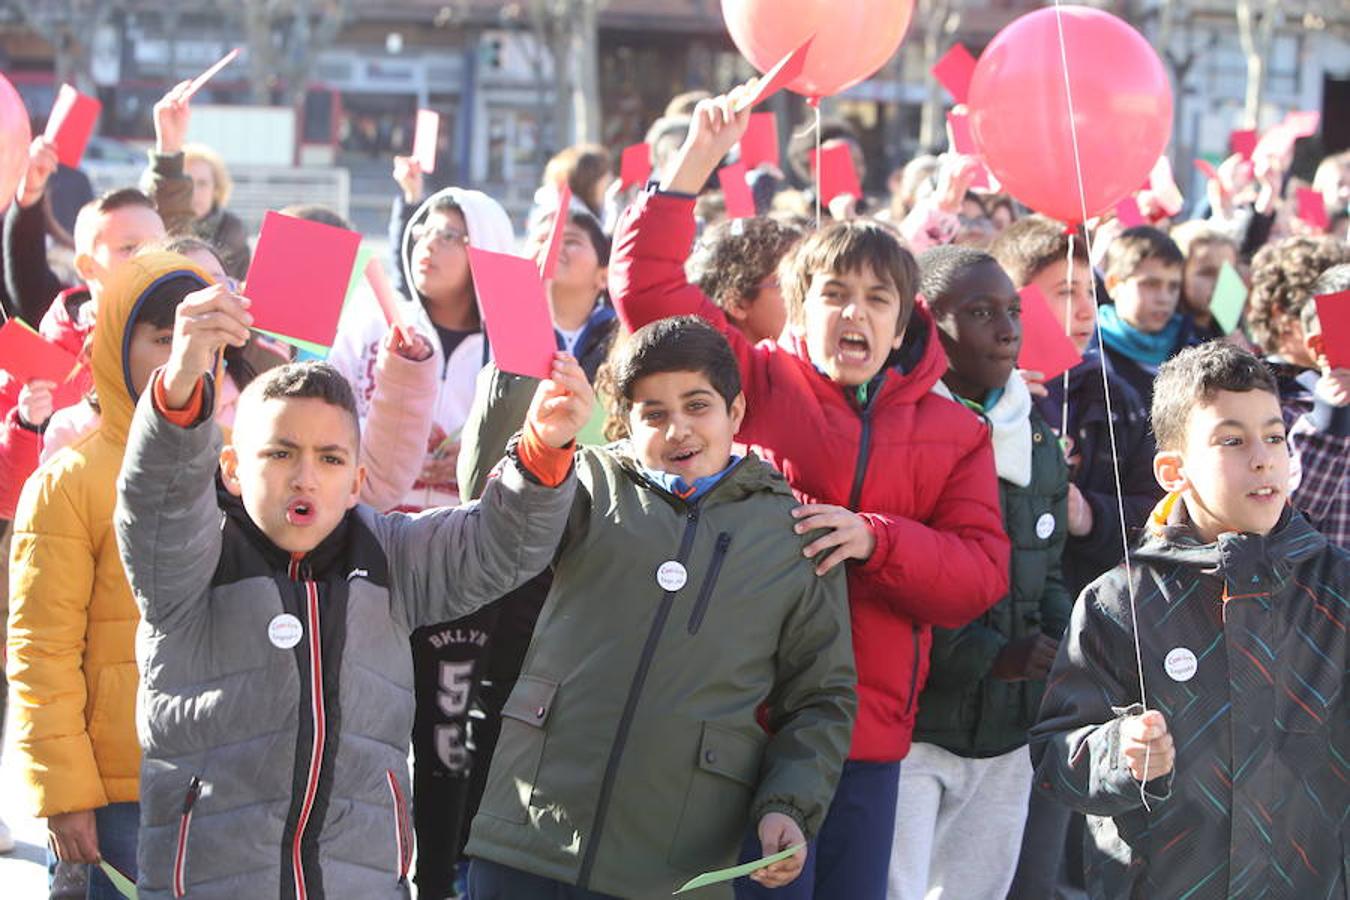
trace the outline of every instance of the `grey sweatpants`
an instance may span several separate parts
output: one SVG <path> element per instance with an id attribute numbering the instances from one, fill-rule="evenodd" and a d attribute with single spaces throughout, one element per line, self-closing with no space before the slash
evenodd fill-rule
<path id="1" fill-rule="evenodd" d="M 901 768 L 894 843 L 891 856 L 887 900 L 963 900 L 1006 897 L 1016 868 L 1034 775 L 1027 746 L 1000 756 L 981 759 L 963 758 L 930 744 L 915 743 Z"/>

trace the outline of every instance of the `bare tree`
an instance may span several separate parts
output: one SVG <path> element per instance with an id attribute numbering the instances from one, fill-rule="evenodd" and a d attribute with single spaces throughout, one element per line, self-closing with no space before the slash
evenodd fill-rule
<path id="1" fill-rule="evenodd" d="M 515 6 L 551 59 L 554 94 L 553 116 L 560 145 L 598 140 L 600 136 L 600 108 L 598 42 L 598 16 L 610 0 L 525 0 Z"/>
<path id="2" fill-rule="evenodd" d="M 1266 61 L 1270 56 L 1275 28 L 1281 17 L 1279 0 L 1236 0 L 1236 12 L 1241 45 L 1246 59 L 1247 77 L 1244 107 L 1244 128 L 1255 128 L 1259 126 L 1260 109 L 1264 94 Z"/>
<path id="3" fill-rule="evenodd" d="M 319 54 L 331 45 L 351 13 L 353 0 L 238 0 L 237 4 L 227 4 L 241 23 L 247 37 L 250 78 L 254 102 L 269 105 L 277 96 L 283 105 L 298 106 L 302 103 Z"/>
<path id="4" fill-rule="evenodd" d="M 916 18 L 924 22 L 923 49 L 924 71 L 929 72 L 953 43 L 953 36 L 960 27 L 961 17 L 959 6 L 961 0 L 919 0 Z M 944 89 L 931 77 L 926 80 L 927 95 L 921 110 L 919 145 L 925 151 L 945 142 Z"/>
<path id="5" fill-rule="evenodd" d="M 71 83 L 84 93 L 93 93 L 92 50 L 97 31 L 124 5 L 122 0 L 20 0 L 3 0 L 4 4 L 17 13 L 21 22 L 54 48 L 55 75 L 58 83 Z"/>

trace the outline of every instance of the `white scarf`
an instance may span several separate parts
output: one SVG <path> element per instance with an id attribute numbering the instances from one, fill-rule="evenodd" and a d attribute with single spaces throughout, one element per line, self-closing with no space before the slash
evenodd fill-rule
<path id="1" fill-rule="evenodd" d="M 1003 392 L 992 406 L 984 411 L 984 417 L 991 426 L 991 439 L 995 453 L 997 474 L 1000 478 L 1020 487 L 1025 487 L 1031 482 L 1032 466 L 1032 443 L 1030 417 L 1032 397 L 1020 373 L 1015 370 L 1007 383 Z M 932 392 L 960 403 L 943 381 L 939 380 Z"/>

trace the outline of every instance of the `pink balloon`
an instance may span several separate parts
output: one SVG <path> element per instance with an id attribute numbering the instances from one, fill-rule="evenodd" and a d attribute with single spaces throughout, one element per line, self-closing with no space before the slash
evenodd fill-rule
<path id="1" fill-rule="evenodd" d="M 1096 216 L 1139 189 L 1168 143 L 1172 125 L 1173 98 L 1169 78 L 1156 52 L 1134 28 L 1106 12 L 1079 6 L 1060 6 L 1065 54 L 1062 58 L 1055 8 L 1038 9 L 1013 21 L 995 36 L 978 61 L 969 93 L 968 106 L 973 138 L 983 157 L 1008 192 L 1036 211 L 1070 224 L 1084 220 L 1076 171 L 1063 59 L 1067 64 L 1087 217 Z"/>
<path id="2" fill-rule="evenodd" d="M 28 113 L 20 95 L 4 76 L 0 74 L 0 211 L 5 210 L 15 195 L 18 183 L 26 170 L 30 143 L 32 138 Z"/>
<path id="3" fill-rule="evenodd" d="M 734 44 L 763 73 L 814 36 L 803 73 L 787 87 L 812 99 L 833 95 L 863 81 L 877 71 L 895 52 L 903 38 L 911 18 L 914 0 L 722 0 L 722 11 Z"/>

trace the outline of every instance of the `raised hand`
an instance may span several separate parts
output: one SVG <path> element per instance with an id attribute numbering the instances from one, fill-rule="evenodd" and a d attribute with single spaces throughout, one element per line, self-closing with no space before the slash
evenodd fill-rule
<path id="1" fill-rule="evenodd" d="M 402 191 L 406 203 L 411 204 L 418 203 L 423 199 L 424 191 L 424 176 L 418 161 L 413 156 L 395 156 L 392 176 Z"/>
<path id="2" fill-rule="evenodd" d="M 249 300 L 233 293 L 223 285 L 212 285 L 187 296 L 177 308 L 171 352 L 163 374 L 165 397 L 170 408 L 180 409 L 186 406 L 199 379 L 215 367 L 217 354 L 226 346 L 243 347 L 249 339 L 252 317 L 247 311 Z"/>
<path id="3" fill-rule="evenodd" d="M 53 392 L 57 386 L 55 382 L 41 379 L 35 379 L 22 386 L 17 403 L 17 409 L 20 421 L 34 428 L 42 428 L 53 414 Z"/>
<path id="4" fill-rule="evenodd" d="M 550 379 L 543 380 L 536 391 L 527 419 L 541 440 L 551 447 L 559 448 L 567 446 L 590 419 L 595 399 L 594 392 L 584 372 L 574 357 L 559 351 L 555 356 Z"/>
<path id="5" fill-rule="evenodd" d="M 188 130 L 190 119 L 190 101 L 185 96 L 193 81 L 189 80 L 180 82 L 168 91 L 153 107 L 153 117 L 156 136 L 156 153 L 168 155 L 181 152 Z"/>
<path id="6" fill-rule="evenodd" d="M 661 182 L 662 190 L 694 194 L 700 191 L 719 162 L 743 136 L 750 121 L 751 109 L 736 112 L 737 102 L 753 88 L 753 81 L 734 88 L 731 92 L 699 102 L 695 109 L 688 135 Z"/>
<path id="7" fill-rule="evenodd" d="M 59 164 L 55 143 L 44 136 L 39 136 L 33 140 L 29 146 L 29 155 L 27 168 L 16 193 L 16 199 L 20 207 L 29 208 L 41 200 L 50 177 L 54 174 Z"/>

